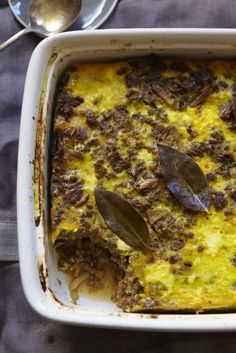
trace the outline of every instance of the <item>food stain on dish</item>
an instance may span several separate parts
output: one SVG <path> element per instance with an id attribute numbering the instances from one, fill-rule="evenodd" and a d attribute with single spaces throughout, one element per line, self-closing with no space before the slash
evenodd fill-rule
<path id="1" fill-rule="evenodd" d="M 39 275 L 40 283 L 43 291 L 46 292 L 47 288 L 47 284 L 48 272 L 46 268 L 45 270 L 43 263 L 39 264 L 39 272 L 38 270 Z"/>

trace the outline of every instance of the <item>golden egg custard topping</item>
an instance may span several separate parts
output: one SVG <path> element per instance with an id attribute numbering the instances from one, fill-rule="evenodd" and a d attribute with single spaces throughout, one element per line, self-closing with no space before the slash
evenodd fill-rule
<path id="1" fill-rule="evenodd" d="M 80 287 L 84 282 L 94 290 L 101 287 L 108 271 L 113 279 L 113 299 L 119 307 L 128 312 L 147 311 L 181 311 L 200 312 L 208 310 L 234 310 L 236 306 L 236 68 L 235 61 L 183 61 L 149 56 L 125 61 L 106 63 L 77 63 L 65 72 L 59 84 L 53 127 L 51 191 L 51 241 L 57 253 L 59 268 L 70 275 L 70 289 L 73 300 L 77 300 Z M 157 144 L 171 147 L 192 158 L 206 176 L 211 196 L 208 212 L 187 210 L 168 189 L 163 177 Z M 134 248 L 111 231 L 98 210 L 95 200 L 95 188 L 114 192 L 124 197 L 139 213 L 149 228 L 151 253 Z M 192 175 L 193 187 L 195 181 Z"/>

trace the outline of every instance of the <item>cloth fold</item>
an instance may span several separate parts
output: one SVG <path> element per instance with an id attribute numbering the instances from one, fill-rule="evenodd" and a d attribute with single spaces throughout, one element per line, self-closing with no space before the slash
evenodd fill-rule
<path id="1" fill-rule="evenodd" d="M 16 222 L 0 222 L 0 260 L 3 261 L 17 261 L 18 259 L 17 238 L 17 226 Z"/>

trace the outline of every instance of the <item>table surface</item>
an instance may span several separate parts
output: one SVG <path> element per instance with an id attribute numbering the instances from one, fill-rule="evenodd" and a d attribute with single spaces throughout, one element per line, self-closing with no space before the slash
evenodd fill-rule
<path id="1" fill-rule="evenodd" d="M 74 352 L 87 353 L 98 352 L 161 353 L 182 352 L 201 353 L 236 352 L 236 337 L 234 333 L 177 333 L 156 333 L 119 331 L 104 329 L 73 327 L 55 323 L 46 320 L 37 315 L 30 307 L 26 301 L 22 289 L 17 258 L 16 221 L 16 186 L 17 152 L 21 105 L 25 76 L 29 60 L 33 50 L 40 40 L 35 35 L 28 35 L 0 53 L 0 339 L 0 353 L 29 353 L 54 352 L 61 353 Z M 162 27 L 185 27 L 234 28 L 236 23 L 236 0 L 138 0 L 120 0 L 114 12 L 101 28 Z M 22 28 L 12 16 L 6 0 L 1 0 L 0 5 L 0 43 Z"/>

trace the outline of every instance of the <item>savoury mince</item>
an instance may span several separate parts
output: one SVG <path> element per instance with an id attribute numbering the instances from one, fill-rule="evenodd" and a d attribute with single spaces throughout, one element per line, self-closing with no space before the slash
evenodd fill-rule
<path id="1" fill-rule="evenodd" d="M 181 311 L 200 312 L 212 310 L 235 310 L 236 303 L 236 74 L 234 61 L 204 61 L 165 59 L 152 55 L 117 62 L 99 63 L 77 63 L 67 69 L 60 79 L 55 106 L 52 140 L 51 179 L 51 242 L 56 251 L 59 269 L 69 274 L 71 298 L 76 302 L 83 282 L 94 291 L 102 286 L 107 277 L 112 278 L 113 287 L 112 300 L 126 312 L 151 311 Z M 161 166 L 158 145 L 170 147 L 189 157 L 201 170 L 207 184 L 207 207 L 188 209 L 167 186 Z M 105 190 L 119 195 L 135 208 L 147 226 L 149 234 L 148 251 L 132 246 L 110 228 L 96 206 L 95 189 Z M 193 194 L 199 180 L 192 172 L 191 183 L 186 186 Z M 177 175 L 171 176 L 178 181 L 183 177 L 183 172 L 177 170 Z M 178 184 L 181 192 L 185 192 L 185 186 Z M 122 205 L 117 201 L 116 208 L 122 210 Z M 134 226 L 133 217 L 127 220 Z"/>

